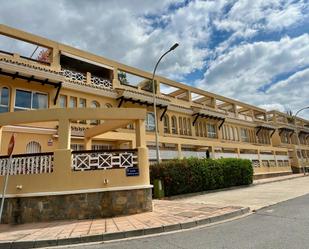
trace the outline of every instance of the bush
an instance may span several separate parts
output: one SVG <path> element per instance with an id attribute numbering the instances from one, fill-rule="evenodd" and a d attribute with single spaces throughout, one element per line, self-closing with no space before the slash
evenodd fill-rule
<path id="1" fill-rule="evenodd" d="M 160 179 L 163 184 L 166 196 L 197 192 L 234 186 L 251 184 L 253 179 L 253 168 L 250 160 L 229 158 L 215 159 L 207 159 L 190 158 L 186 159 L 179 159 L 166 161 L 159 164 L 152 165 L 150 168 L 150 172 L 151 182 L 153 183 L 154 179 Z"/>

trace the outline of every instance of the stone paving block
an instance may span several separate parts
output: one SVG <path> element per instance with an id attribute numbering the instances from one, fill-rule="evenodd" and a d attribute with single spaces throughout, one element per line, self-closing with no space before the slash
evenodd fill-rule
<path id="1" fill-rule="evenodd" d="M 187 229 L 197 226 L 197 225 L 196 221 L 191 221 L 187 222 L 184 222 L 180 224 L 182 229 Z"/>
<path id="2" fill-rule="evenodd" d="M 98 234 L 96 235 L 92 235 L 82 236 L 81 239 L 81 243 L 85 243 L 96 242 L 103 241 L 103 234 Z"/>
<path id="3" fill-rule="evenodd" d="M 198 226 L 203 225 L 205 225 L 211 223 L 211 219 L 209 218 L 203 218 L 201 219 L 196 221 L 196 222 Z"/>
<path id="4" fill-rule="evenodd" d="M 125 237 L 127 238 L 132 237 L 143 236 L 144 234 L 144 229 L 137 229 L 135 230 L 125 231 Z"/>
<path id="5" fill-rule="evenodd" d="M 144 231 L 145 235 L 160 233 L 162 233 L 164 231 L 163 226 L 159 226 L 155 227 L 145 228 Z"/>
<path id="6" fill-rule="evenodd" d="M 112 240 L 121 239 L 125 238 L 125 232 L 113 232 L 111 233 L 104 233 L 103 236 L 103 240 L 105 241 Z"/>
<path id="7" fill-rule="evenodd" d="M 165 225 L 163 226 L 164 232 L 169 232 L 174 231 L 181 230 L 181 225 L 179 224 L 171 224 L 169 225 Z"/>
<path id="8" fill-rule="evenodd" d="M 0 249 L 10 249 L 12 244 L 12 242 L 0 242 Z"/>
<path id="9" fill-rule="evenodd" d="M 72 238 L 68 238 L 58 239 L 58 241 L 57 245 L 63 245 L 76 244 L 81 243 L 81 237 L 70 237 Z"/>
<path id="10" fill-rule="evenodd" d="M 33 248 L 34 246 L 34 241 L 15 241 L 17 242 L 13 242 L 11 246 L 11 249 L 24 249 Z"/>
<path id="11" fill-rule="evenodd" d="M 34 247 L 36 248 L 45 247 L 56 246 L 58 245 L 58 241 L 55 239 L 51 239 L 47 240 L 36 240 L 34 243 Z"/>

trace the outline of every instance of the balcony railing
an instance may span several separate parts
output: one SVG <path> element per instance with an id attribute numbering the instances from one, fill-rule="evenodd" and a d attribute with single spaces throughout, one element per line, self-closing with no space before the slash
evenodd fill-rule
<path id="1" fill-rule="evenodd" d="M 52 173 L 53 171 L 53 153 L 35 153 L 33 154 L 25 154 L 13 155 L 11 164 L 9 168 L 9 175 L 26 175 L 33 174 Z M 0 156 L 0 175 L 6 175 L 7 170 L 8 168 L 9 160 L 10 160 L 8 156 Z"/>
<path id="2" fill-rule="evenodd" d="M 119 168 L 129 168 L 138 166 L 138 158 L 136 148 L 131 150 L 114 150 L 100 151 L 96 150 L 74 151 L 72 153 L 73 156 L 72 161 L 72 170 L 75 171 L 98 170 L 103 170 Z"/>
<path id="3" fill-rule="evenodd" d="M 62 72 L 63 76 L 67 79 L 66 80 L 83 84 L 87 84 L 87 77 L 85 73 L 75 71 L 67 69 L 63 69 Z M 92 86 L 96 86 L 101 88 L 112 89 L 112 82 L 108 79 L 106 79 L 101 77 L 95 76 L 92 75 L 90 79 L 90 83 Z"/>

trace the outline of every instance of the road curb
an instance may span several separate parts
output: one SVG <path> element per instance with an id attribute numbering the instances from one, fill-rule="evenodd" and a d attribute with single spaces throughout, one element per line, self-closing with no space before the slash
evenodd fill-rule
<path id="1" fill-rule="evenodd" d="M 234 218 L 240 216 L 249 212 L 251 210 L 248 208 L 240 208 L 240 209 L 224 214 L 213 216 L 207 218 L 194 221 L 190 221 L 176 224 L 166 225 L 141 229 L 120 232 L 99 234 L 68 238 L 64 238 L 52 240 L 40 240 L 28 241 L 4 242 L 0 242 L 0 249 L 21 249 L 38 248 L 54 246 L 67 245 L 82 243 L 100 242 L 130 238 L 143 236 L 170 232 L 184 230 L 200 226 Z"/>

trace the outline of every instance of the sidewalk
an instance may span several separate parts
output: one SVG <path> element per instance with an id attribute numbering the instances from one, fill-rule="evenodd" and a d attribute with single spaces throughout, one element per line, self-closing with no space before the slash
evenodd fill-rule
<path id="1" fill-rule="evenodd" d="M 302 174 L 296 174 L 298 175 L 284 176 L 276 178 L 272 178 L 255 181 L 254 184 L 248 187 L 239 187 L 233 188 L 223 191 L 211 192 L 198 195 L 185 196 L 180 196 L 180 198 L 175 198 L 172 200 L 180 201 L 187 203 L 194 203 L 216 205 L 220 206 L 229 205 L 236 205 L 245 207 L 249 207 L 252 211 L 294 198 L 304 195 L 309 193 L 309 177 Z"/>
<path id="2" fill-rule="evenodd" d="M 249 212 L 249 209 L 236 206 L 220 206 L 194 203 L 195 204 L 164 200 L 154 200 L 154 211 L 152 212 L 106 219 L 61 221 L 15 225 L 0 225 L 0 248 L 10 249 L 11 248 L 29 248 L 70 244 L 100 241 L 104 241 L 151 234 L 191 228 L 195 226 L 219 221 L 235 217 Z"/>
<path id="3" fill-rule="evenodd" d="M 211 223 L 235 217 L 249 212 L 249 209 L 254 210 L 309 193 L 309 177 L 303 177 L 302 174 L 271 178 L 255 181 L 253 185 L 249 187 L 239 187 L 216 192 L 202 193 L 198 195 L 186 195 L 177 197 L 172 200 L 153 200 L 154 208 L 153 212 L 139 214 L 105 219 L 61 221 L 41 223 L 37 223 L 18 225 L 0 225 L 0 249 L 21 248 L 29 248 L 91 242 L 112 240 L 178 230 L 190 228 L 197 226 Z"/>

